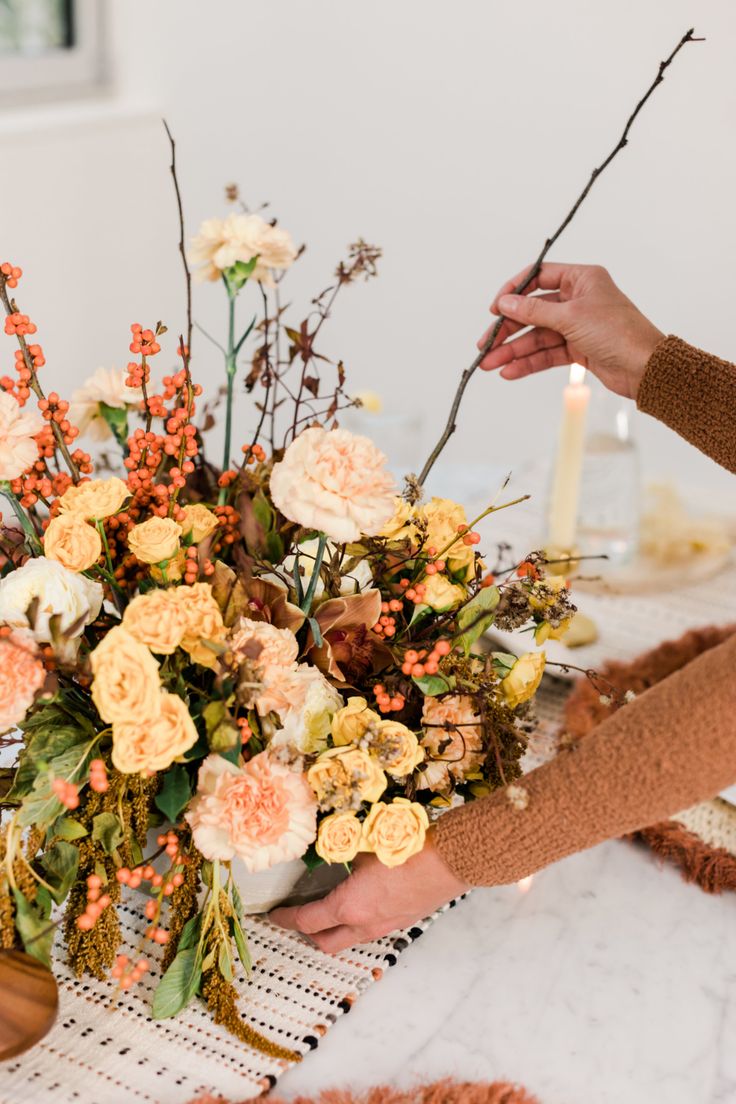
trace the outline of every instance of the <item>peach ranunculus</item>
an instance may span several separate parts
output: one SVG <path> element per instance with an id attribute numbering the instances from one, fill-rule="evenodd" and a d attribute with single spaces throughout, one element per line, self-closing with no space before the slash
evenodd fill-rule
<path id="1" fill-rule="evenodd" d="M 123 617 L 122 625 L 134 638 L 157 654 L 171 655 L 179 647 L 187 631 L 188 622 L 183 603 L 178 598 L 178 589 L 154 589 L 135 596 L 126 607 Z"/>
<path id="2" fill-rule="evenodd" d="M 442 698 L 426 697 L 424 701 L 423 715 L 424 733 L 421 743 L 426 755 L 427 766 L 418 776 L 418 787 L 441 793 L 451 790 L 453 780 L 461 781 L 470 773 L 478 771 L 484 759 L 484 753 L 480 719 L 473 699 L 466 695 L 453 694 Z"/>
<path id="3" fill-rule="evenodd" d="M 137 641 L 123 626 L 115 626 L 110 630 L 90 656 L 93 675 L 92 698 L 102 719 L 109 723 L 129 722 L 141 725 L 150 724 L 159 714 L 161 707 L 161 689 L 158 671 L 159 665 L 147 647 Z"/>
<path id="4" fill-rule="evenodd" d="M 37 654 L 37 648 L 34 638 L 28 630 L 18 629 L 0 638 L 0 734 L 4 733 L 21 723 L 32 704 L 37 693 L 44 683 L 46 674 L 44 667 Z"/>
<path id="5" fill-rule="evenodd" d="M 126 385 L 127 369 L 98 367 L 85 381 L 82 387 L 72 393 L 69 414 L 70 421 L 79 429 L 80 434 L 88 434 L 91 439 L 101 441 L 109 439 L 113 434 L 102 412 L 103 407 L 124 411 L 136 407 L 143 399 L 142 389 Z"/>
<path id="6" fill-rule="evenodd" d="M 41 417 L 36 411 L 20 406 L 16 398 L 8 392 L 0 391 L 0 481 L 8 481 L 16 479 L 38 459 L 38 447 L 34 437 L 45 427 Z"/>
<path id="7" fill-rule="evenodd" d="M 360 748 L 332 748 L 322 754 L 307 772 L 307 779 L 317 798 L 321 810 L 342 811 L 359 809 L 362 802 L 375 802 L 380 798 L 387 786 L 387 779 L 376 760 Z"/>
<path id="8" fill-rule="evenodd" d="M 379 802 L 374 804 L 363 823 L 361 849 L 373 853 L 385 866 L 392 867 L 401 865 L 423 849 L 429 822 L 427 812 L 421 804 L 399 797 L 388 803 Z"/>
<path id="9" fill-rule="evenodd" d="M 289 233 L 277 226 L 272 226 L 256 214 L 230 214 L 225 219 L 211 218 L 202 223 L 198 235 L 191 241 L 189 257 L 192 262 L 201 266 L 195 273 L 195 278 L 202 280 L 217 280 L 238 262 L 247 263 L 258 257 L 257 262 L 251 276 L 267 286 L 274 286 L 272 270 L 286 270 L 296 260 L 297 252 Z"/>
<path id="10" fill-rule="evenodd" d="M 462 535 L 458 533 L 458 527 L 468 524 L 464 507 L 450 499 L 434 497 L 418 509 L 418 516 L 426 525 L 426 546 L 436 548 L 446 561 L 453 572 L 459 573 L 464 581 L 470 580 L 473 576 L 475 557 L 475 547 L 464 544 Z"/>
<path id="11" fill-rule="evenodd" d="M 263 871 L 276 864 L 301 857 L 315 838 L 317 806 L 313 795 L 302 773 L 277 762 L 266 752 L 260 752 L 240 768 L 215 753 L 205 759 L 199 771 L 197 793 L 191 802 L 185 818 L 191 827 L 195 845 L 207 860 L 229 860 L 237 856 L 250 872 Z"/>
<path id="12" fill-rule="evenodd" d="M 357 540 L 361 534 L 376 535 L 394 514 L 395 483 L 386 466 L 386 458 L 368 438 L 354 435 L 343 429 L 326 430 L 318 426 L 303 431 L 288 447 L 282 460 L 273 467 L 270 484 L 273 502 L 285 517 L 305 528 L 320 531 L 339 544 Z"/>
<path id="13" fill-rule="evenodd" d="M 82 572 L 88 570 L 98 559 L 102 552 L 102 542 L 98 530 L 74 514 L 60 514 L 50 520 L 44 535 L 43 543 L 45 556 L 49 559 L 57 561 L 73 572 Z"/>
<path id="14" fill-rule="evenodd" d="M 209 583 L 196 583 L 177 587 L 174 592 L 186 619 L 186 630 L 181 642 L 182 648 L 187 651 L 192 661 L 206 667 L 216 667 L 219 648 L 224 643 L 226 632 L 220 609 L 212 593 L 212 589 Z"/>
<path id="15" fill-rule="evenodd" d="M 149 564 L 167 563 L 177 554 L 182 533 L 181 526 L 171 518 L 154 516 L 145 521 L 132 527 L 128 534 L 128 546 L 139 561 Z"/>
<path id="16" fill-rule="evenodd" d="M 330 814 L 320 822 L 315 849 L 318 855 L 327 863 L 349 863 L 355 858 L 360 848 L 362 836 L 362 825 L 353 811 Z"/>
<path id="17" fill-rule="evenodd" d="M 190 536 L 192 544 L 197 544 L 213 533 L 219 527 L 219 518 L 202 503 L 197 503 L 183 506 L 184 518 L 180 523 L 183 536 Z"/>
<path id="18" fill-rule="evenodd" d="M 114 476 L 104 480 L 88 480 L 77 485 L 71 485 L 59 499 L 60 512 L 74 514 L 87 519 L 103 519 L 113 515 L 120 510 L 131 493 L 124 481 Z"/>
<path id="19" fill-rule="evenodd" d="M 161 693 L 159 714 L 151 718 L 147 717 L 114 723 L 112 735 L 112 761 L 116 769 L 126 774 L 140 773 L 149 774 L 164 770 L 181 757 L 197 742 L 198 732 L 185 703 L 177 694 Z"/>

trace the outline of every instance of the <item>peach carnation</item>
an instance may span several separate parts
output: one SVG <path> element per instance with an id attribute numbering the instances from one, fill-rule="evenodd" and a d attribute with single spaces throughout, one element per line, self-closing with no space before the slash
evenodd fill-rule
<path id="1" fill-rule="evenodd" d="M 283 717 L 292 707 L 305 699 L 308 689 L 308 679 L 297 671 L 298 644 L 295 635 L 288 629 L 280 629 L 269 623 L 241 617 L 230 639 L 230 648 L 235 656 L 251 662 L 262 686 L 256 701 L 256 707 L 261 716 L 273 711 Z"/>
<path id="2" fill-rule="evenodd" d="M 484 754 L 479 715 L 473 699 L 465 695 L 451 695 L 441 698 L 425 697 L 422 720 L 425 727 L 421 743 L 426 755 L 427 767 L 418 777 L 418 788 L 442 792 L 449 790 L 453 780 L 461 781 L 471 772 L 479 770 L 484 758 Z"/>
<path id="3" fill-rule="evenodd" d="M 0 733 L 6 732 L 22 722 L 33 702 L 36 694 L 45 681 L 45 670 L 37 655 L 37 648 L 31 632 L 21 629 L 0 638 Z"/>
<path id="4" fill-rule="evenodd" d="M 298 254 L 291 237 L 287 231 L 268 223 L 257 214 L 232 214 L 223 219 L 215 218 L 207 219 L 201 224 L 199 233 L 191 242 L 189 259 L 199 266 L 194 277 L 201 280 L 217 280 L 238 262 L 247 263 L 258 257 L 251 277 L 268 286 L 273 286 L 272 269 L 284 270 L 291 266 Z"/>
<path id="5" fill-rule="evenodd" d="M 282 460 L 273 467 L 270 484 L 273 501 L 286 518 L 308 529 L 315 529 L 339 543 L 357 540 L 361 534 L 376 535 L 395 513 L 395 487 L 393 478 L 386 469 L 386 458 L 368 438 L 354 435 L 344 429 L 326 430 L 313 426 L 302 432 L 287 449 Z"/>
<path id="6" fill-rule="evenodd" d="M 125 774 L 140 773 L 148 774 L 167 769 L 171 764 L 197 743 L 198 733 L 184 701 L 175 694 L 161 693 L 159 715 L 114 723 L 112 737 L 113 744 L 112 759 L 115 768 Z"/>
<path id="7" fill-rule="evenodd" d="M 37 412 L 21 407 L 16 398 L 7 392 L 0 390 L 0 481 L 8 481 L 16 479 L 38 459 L 38 448 L 34 436 L 43 430 L 44 422 Z"/>
<path id="8" fill-rule="evenodd" d="M 191 827 L 195 845 L 207 860 L 229 860 L 237 856 L 251 872 L 266 870 L 275 864 L 300 858 L 316 837 L 316 801 L 303 775 L 273 760 L 267 752 L 261 752 L 240 768 L 215 753 L 205 759 L 199 771 L 197 793 L 191 803 L 185 818 Z"/>

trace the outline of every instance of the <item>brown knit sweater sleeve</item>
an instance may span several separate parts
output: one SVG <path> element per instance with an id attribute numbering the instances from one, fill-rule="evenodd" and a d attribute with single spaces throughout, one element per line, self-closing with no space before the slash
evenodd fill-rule
<path id="1" fill-rule="evenodd" d="M 673 336 L 668 336 L 655 349 L 646 367 L 637 398 L 638 408 L 661 421 L 728 470 L 736 473 L 736 366 L 700 350 Z"/>
<path id="2" fill-rule="evenodd" d="M 435 828 L 435 841 L 440 854 L 458 876 L 473 885 L 509 884 L 573 853 L 656 822 L 716 794 L 736 780 L 736 634 L 617 711 L 575 747 L 560 753 L 554 760 L 530 773 L 519 784 L 526 793 L 526 808 L 518 808 L 505 789 L 445 814 Z"/>

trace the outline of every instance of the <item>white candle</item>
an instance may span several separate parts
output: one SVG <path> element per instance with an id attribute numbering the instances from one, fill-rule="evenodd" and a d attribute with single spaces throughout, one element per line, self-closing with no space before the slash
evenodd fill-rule
<path id="1" fill-rule="evenodd" d="M 581 365 L 573 364 L 570 368 L 569 382 L 563 393 L 563 413 L 548 515 L 548 543 L 551 548 L 565 552 L 573 551 L 575 542 L 577 516 L 579 501 L 586 418 L 590 397 L 590 388 L 584 383 L 586 371 Z"/>

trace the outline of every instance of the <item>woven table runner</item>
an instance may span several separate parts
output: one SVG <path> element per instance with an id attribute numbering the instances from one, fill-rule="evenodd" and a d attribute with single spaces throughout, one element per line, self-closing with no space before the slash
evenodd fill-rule
<path id="1" fill-rule="evenodd" d="M 74 977 L 63 962 L 62 950 L 57 947 L 55 970 L 60 996 L 59 1018 L 49 1035 L 27 1054 L 0 1065 L 0 1104 L 179 1104 L 206 1092 L 237 1100 L 258 1096 L 272 1087 L 289 1066 L 243 1044 L 213 1022 L 204 1004 L 196 1000 L 175 1019 L 154 1022 L 149 1015 L 151 995 L 160 975 L 155 966 L 136 987 L 120 997 L 114 983 Z M 254 967 L 251 981 L 236 980 L 243 1019 L 264 1036 L 306 1057 L 336 1021 L 436 919 L 439 913 L 411 928 L 335 956 L 327 956 L 295 934 L 273 926 L 264 918 L 248 917 L 247 930 Z M 524 763 L 529 770 L 552 754 L 569 685 L 547 678 L 537 697 L 538 726 Z M 136 946 L 145 922 L 136 908 L 123 906 L 119 911 L 127 953 Z"/>

